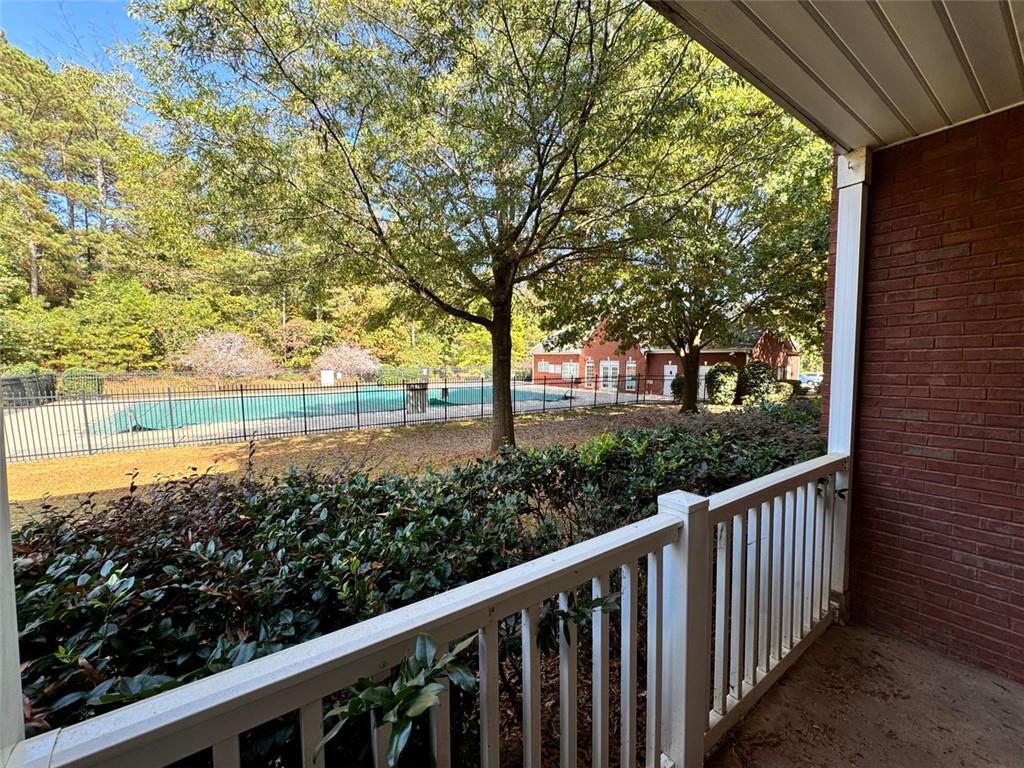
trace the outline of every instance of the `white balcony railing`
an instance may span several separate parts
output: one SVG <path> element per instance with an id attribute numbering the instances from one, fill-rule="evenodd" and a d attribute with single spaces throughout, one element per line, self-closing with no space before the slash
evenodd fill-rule
<path id="1" fill-rule="evenodd" d="M 509 615 L 522 617 L 522 730 L 524 765 L 539 768 L 545 727 L 541 717 L 541 665 L 537 639 L 539 606 L 556 595 L 564 608 L 572 592 L 589 581 L 593 596 L 608 596 L 613 574 L 618 571 L 620 637 L 618 691 L 610 688 L 610 611 L 594 609 L 591 635 L 592 761 L 598 767 L 609 763 L 609 704 L 612 694 L 619 698 L 620 765 L 636 766 L 641 749 L 647 766 L 698 766 L 707 750 L 726 732 L 831 621 L 830 592 L 845 546 L 845 533 L 835 514 L 835 475 L 846 467 L 846 455 L 830 454 L 706 498 L 678 491 L 660 497 L 658 515 L 478 581 L 92 719 L 18 743 L 6 768 L 163 766 L 211 747 L 214 768 L 237 768 L 240 764 L 239 734 L 298 710 L 303 768 L 323 768 L 324 755 L 316 749 L 323 732 L 323 700 L 361 679 L 387 673 L 412 652 L 418 635 L 428 635 L 439 645 L 476 633 L 479 659 L 480 765 L 499 766 L 498 626 Z M 570 621 L 559 633 L 559 736 L 562 767 L 577 766 L 577 627 Z M 449 697 L 442 693 L 440 705 L 430 709 L 431 747 L 436 766 L 452 765 Z M 638 643 L 646 644 L 644 734 L 638 734 Z M 385 766 L 386 725 L 371 732 L 374 766 Z M 642 569 L 646 571 L 646 633 L 637 632 Z"/>

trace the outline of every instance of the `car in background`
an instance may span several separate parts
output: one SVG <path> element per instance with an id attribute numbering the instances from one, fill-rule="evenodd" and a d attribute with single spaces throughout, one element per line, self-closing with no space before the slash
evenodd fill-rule
<path id="1" fill-rule="evenodd" d="M 817 391 L 820 387 L 823 381 L 823 373 L 804 373 L 799 376 L 800 383 L 806 390 L 813 391 Z"/>

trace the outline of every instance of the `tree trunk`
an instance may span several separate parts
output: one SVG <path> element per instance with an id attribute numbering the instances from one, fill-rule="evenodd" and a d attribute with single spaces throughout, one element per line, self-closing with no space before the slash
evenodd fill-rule
<path id="1" fill-rule="evenodd" d="M 697 402 L 699 386 L 700 347 L 692 344 L 685 349 L 682 356 L 683 364 L 684 388 L 682 402 L 682 411 L 696 413 L 697 409 Z"/>
<path id="2" fill-rule="evenodd" d="M 511 334 L 512 324 L 511 298 L 499 304 L 493 304 L 493 325 L 491 329 L 492 353 L 492 435 L 491 450 L 495 452 L 505 445 L 515 445 L 511 380 L 512 344 Z"/>
<path id="3" fill-rule="evenodd" d="M 34 241 L 30 241 L 28 246 L 29 254 L 30 280 L 30 294 L 32 298 L 38 297 L 39 291 L 39 258 L 37 245 Z"/>

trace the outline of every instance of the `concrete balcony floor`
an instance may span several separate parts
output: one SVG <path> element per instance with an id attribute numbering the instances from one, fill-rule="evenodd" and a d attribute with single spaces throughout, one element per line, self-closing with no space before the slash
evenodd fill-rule
<path id="1" fill-rule="evenodd" d="M 706 764 L 715 768 L 791 768 L 799 766 L 885 768 L 1024 767 L 1024 686 L 949 659 L 916 645 L 861 626 L 832 626 L 759 703 Z"/>

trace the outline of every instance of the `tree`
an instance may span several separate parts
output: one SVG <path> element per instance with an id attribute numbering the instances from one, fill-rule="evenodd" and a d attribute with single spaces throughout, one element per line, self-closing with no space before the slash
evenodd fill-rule
<path id="1" fill-rule="evenodd" d="M 586 284 L 551 286 L 552 294 L 571 297 L 570 302 L 553 299 L 550 321 L 568 327 L 566 341 L 586 335 L 600 321 L 606 334 L 626 346 L 638 344 L 670 348 L 683 359 L 683 410 L 696 411 L 701 349 L 711 344 L 732 346 L 756 324 L 779 332 L 811 335 L 823 320 L 826 275 L 831 158 L 829 149 L 788 118 L 774 111 L 762 96 L 741 96 L 723 91 L 718 108 L 718 131 L 665 156 L 666 177 L 694 172 L 692 165 L 715 152 L 713 142 L 728 141 L 746 148 L 734 154 L 735 169 L 695 193 L 658 189 L 633 211 L 628 224 L 636 244 L 630 259 L 589 271 Z M 772 115 L 768 122 L 747 119 L 756 114 Z M 580 302 L 580 291 L 592 300 Z"/>
<path id="2" fill-rule="evenodd" d="M 362 378 L 366 379 L 374 377 L 382 364 L 366 350 L 356 346 L 347 344 L 342 344 L 327 348 L 316 360 L 313 365 L 314 370 L 331 370 L 345 377 Z"/>
<path id="3" fill-rule="evenodd" d="M 176 359 L 178 363 L 188 369 L 217 380 L 221 378 L 266 376 L 276 374 L 277 368 L 270 354 L 242 334 L 230 332 L 213 332 L 198 336 L 190 350 Z"/>
<path id="4" fill-rule="evenodd" d="M 620 254 L 624 219 L 652 179 L 663 172 L 648 142 L 668 130 L 678 139 L 708 126 L 701 104 L 721 67 L 668 22 L 636 0 L 551 3 L 547 0 L 457 0 L 447 3 L 382 0 L 315 6 L 294 0 L 271 4 L 255 0 L 213 0 L 184 4 L 170 0 L 140 0 L 135 6 L 152 28 L 137 61 L 159 90 L 154 106 L 180 129 L 179 136 L 247 206 L 245 221 L 250 231 L 262 222 L 272 240 L 298 230 L 332 260 L 343 259 L 355 278 L 396 283 L 449 316 L 482 327 L 489 336 L 494 384 L 492 447 L 514 442 L 510 380 L 514 295 L 554 274 L 577 274 L 591 262 Z M 624 158 L 632 153 L 645 160 L 629 166 L 639 178 L 624 186 Z M 703 175 L 674 178 L 677 188 L 697 188 L 708 179 Z M 728 153 L 719 153 L 720 166 L 711 175 L 728 170 Z"/>

